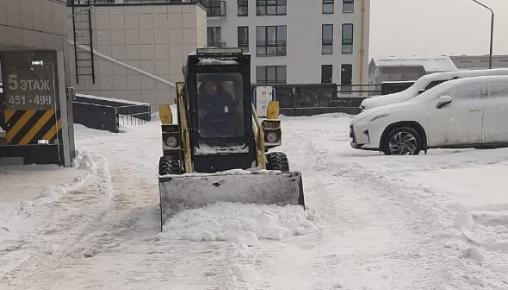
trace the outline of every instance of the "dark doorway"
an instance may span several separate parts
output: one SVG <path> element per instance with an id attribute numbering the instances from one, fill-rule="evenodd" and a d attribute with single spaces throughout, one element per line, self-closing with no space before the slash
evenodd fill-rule
<path id="1" fill-rule="evenodd" d="M 341 92 L 344 93 L 351 92 L 352 88 L 351 89 L 352 81 L 352 65 L 350 64 L 343 64 L 341 67 Z"/>

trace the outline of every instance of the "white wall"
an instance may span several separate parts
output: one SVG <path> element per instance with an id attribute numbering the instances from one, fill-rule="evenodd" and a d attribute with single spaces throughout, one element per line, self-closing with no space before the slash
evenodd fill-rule
<path id="1" fill-rule="evenodd" d="M 335 0 L 335 14 L 322 14 L 322 0 L 287 1 L 287 15 L 269 16 L 256 16 L 256 0 L 249 1 L 249 17 L 237 17 L 237 0 L 226 0 L 226 6 L 227 12 L 225 17 L 208 18 L 208 26 L 222 26 L 222 39 L 228 47 L 237 47 L 237 26 L 249 26 L 249 45 L 250 51 L 253 56 L 252 77 L 252 83 L 256 82 L 256 66 L 271 65 L 287 65 L 287 84 L 315 84 L 321 82 L 321 65 L 333 64 L 333 83 L 340 83 L 340 64 L 353 64 L 353 83 L 367 83 L 368 69 L 369 12 L 370 6 L 370 0 L 364 0 L 365 10 L 364 28 L 363 67 L 362 76 L 360 77 L 360 48 L 361 23 L 360 14 L 362 0 L 355 0 L 355 13 L 349 14 L 342 14 L 342 1 Z M 287 25 L 287 56 L 256 57 L 256 26 L 269 26 L 272 25 Z M 354 23 L 354 53 L 350 55 L 341 55 L 341 32 L 343 23 Z M 334 55 L 321 55 L 322 31 L 322 24 L 334 24 Z"/>
<path id="2" fill-rule="evenodd" d="M 206 12 L 200 5 L 140 5 L 138 6 L 97 6 L 93 7 L 94 47 L 96 51 L 161 78 L 172 82 L 183 81 L 182 69 L 188 54 L 206 45 Z M 96 58 L 96 85 L 92 84 L 91 79 L 80 79 L 77 92 L 145 102 L 157 105 L 171 102 L 175 95 L 175 89 L 119 65 L 100 58 Z M 71 30 L 68 37 L 72 37 Z"/>
<path id="3" fill-rule="evenodd" d="M 0 0 L 0 49 L 44 49 L 63 50 L 65 37 L 65 10 L 64 1 L 36 0 Z"/>

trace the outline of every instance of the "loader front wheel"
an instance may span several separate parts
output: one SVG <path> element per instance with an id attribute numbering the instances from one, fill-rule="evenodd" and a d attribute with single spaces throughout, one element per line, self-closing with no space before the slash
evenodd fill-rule
<path id="1" fill-rule="evenodd" d="M 270 153 L 266 154 L 267 165 L 267 169 L 270 170 L 276 170 L 284 172 L 288 172 L 289 168 L 288 159 L 285 153 L 279 152 L 272 152 L 274 153 Z"/>
<path id="2" fill-rule="evenodd" d="M 181 169 L 179 163 L 179 159 L 175 156 L 163 156 L 160 158 L 159 165 L 159 175 L 162 175 L 161 176 L 170 174 L 174 175 L 181 174 Z"/>

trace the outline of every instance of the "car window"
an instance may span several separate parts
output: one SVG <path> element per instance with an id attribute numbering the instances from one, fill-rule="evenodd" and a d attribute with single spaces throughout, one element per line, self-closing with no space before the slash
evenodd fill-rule
<path id="1" fill-rule="evenodd" d="M 457 100 L 467 100 L 480 99 L 483 85 L 482 83 L 474 83 L 464 84 L 458 83 L 452 88 L 447 91 L 446 94 Z"/>
<path id="2" fill-rule="evenodd" d="M 493 82 L 489 84 L 489 91 L 488 95 L 489 99 L 491 96 L 492 98 L 497 97 L 504 97 L 508 98 L 508 83 L 504 82 Z"/>
<path id="3" fill-rule="evenodd" d="M 448 79 L 444 79 L 446 80 L 437 80 L 433 81 L 425 87 L 424 91 L 426 91 L 444 82 L 448 81 Z"/>

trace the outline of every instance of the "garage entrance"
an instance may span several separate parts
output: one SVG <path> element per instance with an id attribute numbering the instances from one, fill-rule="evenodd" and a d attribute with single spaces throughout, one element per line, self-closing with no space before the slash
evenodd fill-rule
<path id="1" fill-rule="evenodd" d="M 0 122 L 3 132 L 0 136 L 0 158 L 11 157 L 23 158 L 24 164 L 56 164 L 70 166 L 74 155 L 74 145 L 72 123 L 71 97 L 66 94 L 63 75 L 63 53 L 55 51 L 0 51 L 0 56 L 2 87 L 0 98 L 1 113 Z"/>

